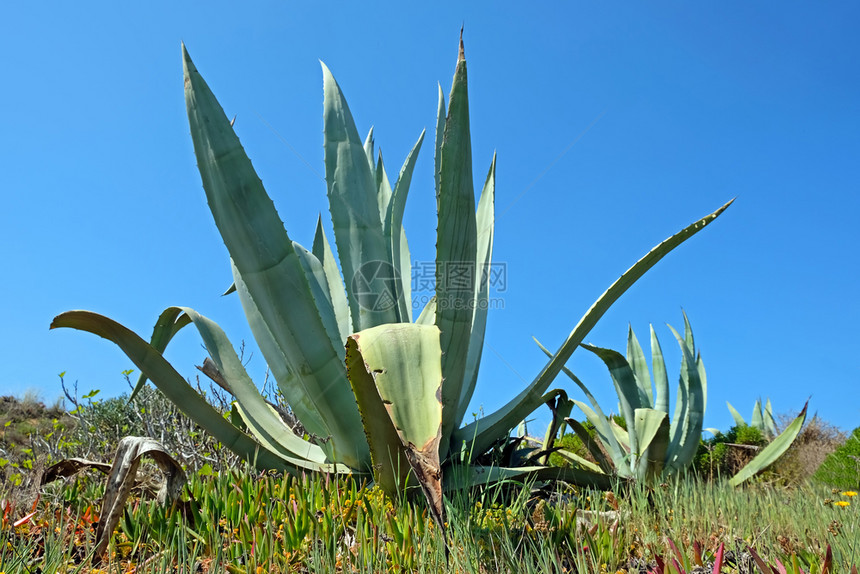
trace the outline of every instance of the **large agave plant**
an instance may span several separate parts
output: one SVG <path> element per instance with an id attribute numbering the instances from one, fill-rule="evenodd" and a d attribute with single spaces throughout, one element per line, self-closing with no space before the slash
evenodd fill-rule
<path id="1" fill-rule="evenodd" d="M 561 420 L 570 425 L 589 450 L 597 464 L 568 451 L 559 453 L 584 469 L 640 480 L 660 480 L 687 471 L 692 465 L 699 446 L 707 400 L 707 378 L 700 352 L 696 349 L 692 329 L 684 312 L 684 336 L 669 325 L 681 349 L 681 366 L 675 406 L 670 420 L 670 395 L 669 380 L 661 347 L 654 328 L 650 327 L 651 359 L 653 382 L 645 355 L 631 326 L 628 330 L 626 357 L 615 350 L 585 344 L 581 346 L 600 358 L 608 369 L 619 400 L 620 412 L 626 423 L 626 429 L 617 424 L 612 416 L 606 416 L 591 392 L 581 380 L 566 368 L 565 372 L 586 396 L 590 404 L 562 397 L 553 404 L 554 422 L 545 442 L 546 450 L 551 450 L 555 428 Z M 805 406 L 799 416 L 778 436 L 774 436 L 768 445 L 729 481 L 736 486 L 761 472 L 786 452 L 798 435 L 805 420 L 806 410 Z M 594 427 L 596 437 L 603 448 L 598 448 L 583 425 L 569 416 L 573 406 L 578 407 Z M 553 356 L 547 349 L 538 343 L 547 355 Z"/>
<path id="2" fill-rule="evenodd" d="M 258 392 L 224 333 L 214 322 L 186 307 L 172 307 L 161 313 L 149 343 L 115 321 L 91 312 L 71 311 L 56 317 L 51 327 L 71 327 L 95 333 L 118 344 L 144 374 L 187 413 L 234 451 L 265 468 L 370 474 L 390 492 L 417 481 L 440 509 L 443 472 L 447 489 L 508 477 L 529 475 L 608 486 L 607 475 L 587 470 L 560 470 L 540 466 L 512 468 L 482 467 L 474 463 L 535 409 L 559 394 L 548 387 L 597 320 L 632 284 L 665 255 L 714 220 L 728 204 L 661 243 L 620 277 L 592 306 L 536 378 L 500 410 L 463 427 L 463 420 L 475 389 L 487 318 L 489 281 L 485 272 L 492 260 L 494 218 L 495 158 L 490 166 L 476 207 L 472 173 L 466 62 L 461 38 L 459 56 L 447 107 L 440 87 L 435 140 L 435 184 L 438 212 L 435 296 L 413 321 L 410 287 L 410 254 L 402 223 L 405 204 L 423 132 L 405 161 L 393 186 L 380 156 L 374 158 L 372 134 L 362 142 L 340 87 L 323 64 L 325 169 L 337 260 L 319 221 L 310 251 L 289 236 L 223 111 L 183 47 L 185 95 L 194 148 L 209 206 L 230 254 L 235 287 L 258 344 L 289 406 L 308 432 L 298 437 Z M 211 356 L 208 372 L 231 390 L 244 425 L 236 426 L 215 411 L 161 356 L 167 344 L 180 329 L 193 323 Z M 445 272 L 462 267 L 475 271 L 474 280 L 464 286 L 446 281 Z"/>

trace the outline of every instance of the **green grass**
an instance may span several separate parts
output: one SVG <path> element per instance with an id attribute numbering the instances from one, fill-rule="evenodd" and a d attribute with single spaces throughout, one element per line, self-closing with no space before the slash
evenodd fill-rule
<path id="1" fill-rule="evenodd" d="M 675 559 L 689 572 L 698 564 L 709 564 L 721 543 L 728 553 L 723 572 L 758 572 L 745 566 L 751 546 L 770 563 L 797 564 L 808 572 L 817 572 L 829 544 L 833 554 L 833 572 L 848 572 L 851 564 L 860 562 L 860 501 L 822 483 L 802 479 L 789 488 L 772 479 L 738 490 L 719 480 L 684 479 L 649 489 L 641 486 L 604 493 L 561 486 L 511 483 L 450 494 L 446 499 L 447 525 L 444 533 L 434 524 L 421 500 L 388 501 L 380 491 L 347 479 L 313 475 L 299 478 L 255 471 L 220 452 L 218 445 L 181 417 L 153 391 L 147 391 L 145 403 L 80 402 L 69 415 L 72 423 L 49 438 L 29 436 L 36 469 L 16 468 L 22 482 L 4 481 L 0 491 L 0 572 L 94 572 L 92 561 L 104 476 L 92 471 L 39 488 L 34 479 L 39 467 L 55 458 L 86 449 L 88 458 L 109 459 L 109 443 L 129 428 L 138 434 L 148 425 L 136 413 L 145 408 L 150 429 L 163 428 L 186 436 L 170 438 L 172 452 L 196 448 L 199 460 L 183 459 L 190 477 L 180 504 L 165 508 L 140 491 L 133 491 L 110 545 L 106 562 L 98 567 L 101 572 L 388 572 L 646 572 L 638 567 Z M 105 430 L 98 440 L 87 437 L 92 426 Z M 141 471 L 149 473 L 154 465 L 145 461 Z"/>

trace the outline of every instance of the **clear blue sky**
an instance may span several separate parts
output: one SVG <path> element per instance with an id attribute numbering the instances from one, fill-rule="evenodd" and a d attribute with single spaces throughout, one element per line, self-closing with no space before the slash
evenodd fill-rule
<path id="1" fill-rule="evenodd" d="M 538 9 L 519 2 L 336 3 L 276 1 L 156 2 L 128 6 L 114 2 L 4 3 L 0 47 L 3 58 L 0 242 L 5 273 L 0 285 L 3 314 L 0 395 L 37 389 L 47 402 L 61 394 L 58 375 L 111 396 L 127 389 L 120 373 L 132 363 L 110 343 L 86 333 L 47 328 L 56 313 L 86 308 L 117 319 L 148 338 L 157 315 L 168 305 L 188 305 L 222 324 L 235 343 L 254 344 L 236 298 L 219 296 L 232 281 L 226 251 L 209 214 L 192 150 L 182 92 L 180 42 L 184 43 L 229 115 L 293 238 L 310 245 L 317 213 L 326 211 L 322 141 L 322 59 L 345 91 L 360 131 L 373 126 L 391 172 L 395 172 L 423 128 L 434 131 L 437 81 L 448 91 L 455 66 L 459 28 L 464 23 L 470 86 L 475 179 L 482 182 L 494 150 L 498 152 L 495 259 L 508 265 L 504 308 L 491 313 L 476 404 L 491 412 L 518 391 L 545 363 L 531 336 L 556 349 L 597 295 L 653 245 L 733 197 L 738 200 L 717 222 L 665 259 L 619 301 L 587 339 L 592 343 L 624 350 L 628 321 L 645 341 L 649 322 L 656 325 L 675 380 L 680 356 L 665 323 L 682 326 L 681 307 L 688 312 L 707 367 L 710 393 L 705 425 L 725 429 L 732 423 L 724 401 L 729 400 L 747 417 L 757 396 L 771 397 L 778 412 L 797 410 L 811 396 L 810 408 L 845 430 L 860 425 L 858 262 L 860 199 L 860 77 L 858 73 L 860 5 L 855 2 L 651 2 L 645 3 L 545 2 Z M 433 260 L 435 237 L 431 146 L 425 146 L 413 182 L 405 220 L 415 260 Z M 616 403 L 608 375 L 597 359 L 580 349 L 570 363 L 609 410 Z M 181 334 L 167 356 L 189 378 L 205 356 L 195 332 Z M 256 352 L 248 368 L 259 381 L 266 367 Z"/>

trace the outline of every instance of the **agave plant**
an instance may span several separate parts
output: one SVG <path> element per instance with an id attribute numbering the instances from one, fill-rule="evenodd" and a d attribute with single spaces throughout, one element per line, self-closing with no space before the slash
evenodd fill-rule
<path id="1" fill-rule="evenodd" d="M 552 407 L 555 416 L 545 443 L 545 452 L 551 450 L 556 425 L 562 420 L 579 436 L 597 463 L 563 450 L 558 453 L 585 469 L 640 480 L 658 480 L 687 471 L 692 465 L 700 443 L 707 398 L 707 378 L 701 354 L 696 348 L 692 328 L 684 312 L 684 336 L 668 324 L 681 349 L 681 365 L 676 401 L 671 421 L 669 417 L 670 407 L 669 380 L 661 347 L 654 328 L 650 327 L 652 378 L 645 355 L 632 328 L 628 329 L 626 357 L 617 351 L 586 344 L 580 345 L 601 359 L 608 368 L 619 400 L 620 412 L 626 423 L 626 430 L 611 416 L 606 415 L 584 383 L 568 369 L 563 370 L 586 395 L 590 405 L 574 399 L 559 400 Z M 730 484 L 737 485 L 761 472 L 786 452 L 798 435 L 805 420 L 806 410 L 805 406 L 799 416 L 778 436 L 730 480 Z M 602 449 L 598 447 L 582 424 L 568 416 L 573 406 L 578 407 L 593 426 Z M 538 342 L 544 352 L 552 357 L 550 352 Z"/>
<path id="2" fill-rule="evenodd" d="M 438 212 L 435 295 L 413 321 L 409 250 L 403 226 L 404 207 L 423 133 L 406 159 L 393 186 L 380 156 L 375 157 L 372 133 L 362 142 L 341 89 L 323 64 L 325 171 L 337 260 L 319 220 L 310 251 L 289 236 L 228 119 L 183 46 L 185 96 L 194 148 L 209 206 L 231 257 L 234 285 L 257 342 L 285 399 L 307 432 L 298 437 L 259 393 L 222 330 L 213 321 L 186 307 L 170 307 L 160 315 L 149 343 L 110 318 L 86 311 L 69 311 L 55 318 L 51 327 L 69 327 L 89 331 L 114 341 L 171 400 L 231 449 L 263 468 L 370 474 L 390 493 L 419 482 L 437 510 L 441 508 L 442 488 L 455 488 L 513 476 L 555 478 L 600 486 L 611 484 L 606 474 L 580 469 L 554 469 L 539 465 L 515 468 L 482 467 L 475 460 L 509 435 L 521 420 L 561 392 L 548 387 L 597 320 L 639 278 L 669 252 L 712 222 L 731 202 L 665 240 L 629 269 L 594 303 L 536 378 L 500 410 L 464 426 L 463 421 L 475 389 L 487 318 L 489 279 L 485 271 L 492 262 L 494 224 L 495 158 L 491 164 L 476 207 L 472 173 L 466 63 L 461 36 L 459 56 L 447 107 L 440 87 L 435 139 L 435 186 Z M 197 328 L 211 357 L 208 372 L 230 389 L 243 424 L 236 426 L 213 409 L 161 355 L 174 334 L 190 323 Z M 445 280 L 447 271 L 465 268 L 474 271 L 473 280 L 464 286 Z"/>
<path id="3" fill-rule="evenodd" d="M 777 434 L 777 430 L 770 399 L 768 397 L 764 410 L 762 410 L 761 399 L 757 399 L 754 406 L 750 422 L 748 424 L 739 412 L 727 401 L 726 404 L 737 426 L 747 426 L 758 429 L 764 436 L 768 440 L 772 440 Z"/>

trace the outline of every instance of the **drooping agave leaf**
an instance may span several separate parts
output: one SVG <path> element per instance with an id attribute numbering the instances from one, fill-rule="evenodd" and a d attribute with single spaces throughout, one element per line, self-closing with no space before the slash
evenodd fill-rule
<path id="1" fill-rule="evenodd" d="M 512 428 L 542 404 L 541 397 L 580 343 L 614 302 L 643 275 L 661 259 L 675 248 L 710 224 L 732 204 L 733 199 L 711 214 L 697 221 L 659 244 L 629 269 L 604 292 L 580 320 L 577 325 L 550 361 L 544 367 L 532 383 L 497 411 L 455 431 L 452 439 L 455 445 L 462 441 L 471 442 L 474 436 L 471 453 L 484 452 L 498 437 L 503 436 Z"/>
<path id="2" fill-rule="evenodd" d="M 383 232 L 390 250 L 390 261 L 396 269 L 396 276 L 400 282 L 397 288 L 398 298 L 398 313 L 401 322 L 412 322 L 411 271 L 411 259 L 403 223 L 403 217 L 409 189 L 414 169 L 423 140 L 425 132 L 423 130 L 416 143 L 408 155 L 400 171 L 387 212 L 383 225 Z"/>
<path id="3" fill-rule="evenodd" d="M 325 234 L 320 215 L 318 219 L 312 248 L 312 252 L 322 264 L 326 279 L 330 298 L 337 322 L 341 342 L 345 343 L 347 337 L 352 331 L 351 317 L 345 289 L 335 258 Z"/>
<path id="4" fill-rule="evenodd" d="M 168 505 L 176 501 L 179 497 L 186 481 L 186 475 L 178 461 L 172 457 L 160 443 L 151 438 L 127 436 L 120 440 L 113 462 L 109 467 L 107 482 L 95 534 L 96 544 L 94 551 L 95 564 L 100 563 L 107 552 L 111 537 L 123 512 L 126 499 L 135 484 L 141 457 L 145 455 L 152 458 L 164 475 L 164 482 L 156 497 L 159 504 Z M 70 476 L 87 467 L 93 467 L 104 472 L 105 464 L 81 459 L 73 459 L 59 462 L 46 470 L 42 484 L 58 478 Z"/>
<path id="5" fill-rule="evenodd" d="M 628 327 L 627 360 L 632 370 L 638 386 L 647 400 L 646 406 L 650 408 L 654 408 L 654 401 L 650 374 L 644 353 L 632 329 L 632 325 Z"/>
<path id="6" fill-rule="evenodd" d="M 655 398 L 654 409 L 668 413 L 670 404 L 668 375 L 660 344 L 652 324 L 650 327 L 650 335 L 652 354 L 652 367 L 655 386 Z"/>
<path id="7" fill-rule="evenodd" d="M 746 423 L 741 414 L 726 400 L 726 404 L 733 418 L 734 422 L 736 426 L 746 426 Z"/>
<path id="8" fill-rule="evenodd" d="M 172 339 L 182 328 L 190 323 L 190 318 L 179 309 L 175 307 L 169 307 L 162 312 L 157 321 L 149 344 L 157 351 L 163 354 L 167 346 Z M 138 380 L 127 402 L 131 403 L 146 383 L 147 377 L 145 373 L 141 372 Z"/>
<path id="9" fill-rule="evenodd" d="M 395 305 L 380 304 L 372 297 L 360 296 L 362 290 L 353 289 L 353 280 L 367 280 L 367 285 L 362 284 L 365 293 L 376 294 L 389 292 L 392 287 L 387 266 L 391 265 L 388 248 L 384 239 L 376 181 L 368 164 L 366 153 L 348 106 L 341 90 L 328 68 L 322 63 L 324 79 L 324 138 L 326 175 L 329 203 L 338 255 L 347 289 L 354 331 L 386 323 L 398 322 Z M 384 273 L 374 273 L 362 265 L 366 263 L 382 265 Z"/>
<path id="10" fill-rule="evenodd" d="M 474 192 L 472 178 L 471 152 L 466 62 L 461 38 L 460 53 L 451 91 L 441 148 L 440 176 L 436 264 L 436 325 L 441 332 L 440 340 L 443 357 L 442 370 L 445 383 L 442 389 L 443 416 L 442 435 L 448 438 L 455 425 L 464 377 L 472 326 L 475 285 L 474 277 L 477 245 Z M 448 443 L 441 446 L 443 456 L 447 453 Z"/>
<path id="11" fill-rule="evenodd" d="M 436 327 L 402 323 L 375 327 L 351 335 L 347 342 L 347 360 L 349 376 L 364 423 L 374 465 L 378 473 L 380 485 L 394 496 L 407 485 L 409 476 L 421 486 L 440 525 L 444 522 L 442 497 L 441 466 L 439 455 L 442 415 L 441 393 L 442 379 L 439 331 Z"/>
<path id="12" fill-rule="evenodd" d="M 111 341 L 121 348 L 138 369 L 147 374 L 148 378 L 186 415 L 210 433 L 226 447 L 261 469 L 276 469 L 297 473 L 301 467 L 292 462 L 300 462 L 303 468 L 311 470 L 319 469 L 319 465 L 305 461 L 289 461 L 266 448 L 238 429 L 207 403 L 163 357 L 160 353 L 133 332 L 120 324 L 104 316 L 87 311 L 69 311 L 59 315 L 52 320 L 51 328 L 72 328 L 92 333 Z"/>
<path id="13" fill-rule="evenodd" d="M 689 467 L 698 449 L 702 431 L 704 412 L 704 394 L 695 359 L 685 339 L 681 337 L 675 329 L 669 325 L 670 329 L 676 338 L 682 352 L 681 372 L 679 385 L 680 389 L 682 410 L 677 423 L 677 432 L 673 432 L 668 455 L 670 459 L 666 469 L 670 472 L 681 472 Z M 690 403 L 684 405 L 685 400 Z"/>
<path id="14" fill-rule="evenodd" d="M 313 468 L 325 469 L 330 472 L 335 471 L 333 466 L 327 464 L 327 456 L 323 449 L 295 435 L 264 399 L 244 368 L 234 348 L 221 328 L 212 321 L 192 309 L 183 307 L 181 311 L 188 315 L 200 334 L 206 348 L 220 375 L 224 378 L 233 394 L 241 406 L 243 418 L 253 434 L 266 448 L 295 463 L 299 463 L 303 460 L 325 466 L 313 466 Z"/>
<path id="15" fill-rule="evenodd" d="M 246 289 L 246 296 L 242 298 L 246 314 L 253 311 L 248 305 L 249 297 L 267 329 L 257 329 L 254 337 L 272 337 L 280 353 L 286 355 L 296 377 L 302 397 L 310 400 L 327 426 L 342 461 L 353 468 L 361 468 L 370 461 L 367 446 L 354 440 L 362 424 L 346 377 L 342 351 L 331 343 L 329 332 L 317 308 L 310 281 L 284 227 L 220 105 L 198 72 L 183 46 L 186 103 L 194 148 L 207 197 L 216 224 Z M 363 149 L 359 143 L 359 157 L 366 176 L 370 178 Z M 278 383 L 288 401 L 293 402 L 289 386 Z M 265 356 L 272 348 L 261 342 L 260 346 Z M 277 361 L 279 357 L 266 356 L 267 362 Z M 374 218 L 378 223 L 378 211 L 374 206 Z"/>
<path id="16" fill-rule="evenodd" d="M 748 480 L 778 460 L 788 449 L 797 437 L 800 432 L 805 421 L 808 404 L 808 400 L 800 413 L 786 428 L 782 433 L 766 446 L 754 458 L 729 480 L 730 485 L 737 486 Z"/>
<path id="17" fill-rule="evenodd" d="M 489 305 L 489 292 L 491 284 L 493 239 L 494 231 L 495 153 L 484 185 L 476 213 L 477 233 L 477 259 L 475 267 L 475 300 L 472 324 L 464 377 L 465 384 L 461 390 L 459 405 L 454 423 L 455 428 L 461 425 L 475 390 L 484 343 Z"/>

